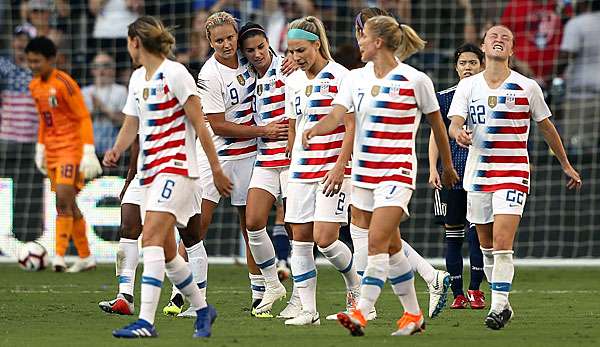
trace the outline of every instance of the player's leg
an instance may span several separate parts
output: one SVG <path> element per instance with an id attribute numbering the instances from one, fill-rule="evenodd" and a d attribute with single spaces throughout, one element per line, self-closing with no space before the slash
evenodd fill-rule
<path id="1" fill-rule="evenodd" d="M 271 232 L 272 240 L 277 260 L 277 273 L 280 280 L 281 281 L 288 279 L 291 273 L 288 262 L 290 254 L 290 247 L 289 226 L 286 225 L 284 221 L 285 209 L 285 198 L 280 201 L 276 201 L 276 215 L 274 225 Z"/>
<path id="2" fill-rule="evenodd" d="M 449 190 L 443 189 L 442 200 L 446 202 L 446 211 L 444 228 L 445 230 L 446 252 L 445 260 L 447 270 L 451 276 L 451 288 L 454 296 L 454 300 L 451 306 L 452 309 L 463 309 L 467 307 L 469 303 L 464 294 L 463 285 L 463 265 L 462 248 L 464 240 L 466 207 L 466 193 L 463 189 L 457 190 Z"/>
<path id="3" fill-rule="evenodd" d="M 64 165 L 58 164 L 53 167 L 48 167 L 48 177 L 51 183 L 51 188 L 56 194 L 56 209 L 57 213 L 56 217 L 55 256 L 52 262 L 52 267 L 55 272 L 64 272 L 67 268 L 64 259 L 69 243 L 73 227 L 73 206 L 76 194 L 75 188 L 71 182 L 65 180 Z"/>
<path id="4" fill-rule="evenodd" d="M 162 311 L 164 315 L 169 316 L 176 316 L 182 313 L 185 300 L 183 295 L 176 286 L 172 282 L 171 287 L 171 292 L 169 301 L 167 305 L 163 307 Z M 183 242 L 180 237 L 180 239 L 177 245 L 177 252 L 187 263 L 188 259 L 188 256 L 186 252 L 186 248 Z M 178 228 L 179 233 L 181 234 L 181 230 L 186 228 Z"/>
<path id="5" fill-rule="evenodd" d="M 472 309 L 481 309 L 485 308 L 485 298 L 484 293 L 479 289 L 484 276 L 484 270 L 483 257 L 475 225 L 471 224 L 468 230 L 468 235 L 467 235 L 469 246 L 470 268 L 470 275 L 471 273 L 469 288 L 467 292 L 467 296 Z"/>
<path id="6" fill-rule="evenodd" d="M 277 274 L 275 250 L 266 229 L 269 214 L 275 201 L 275 196 L 272 191 L 267 190 L 269 185 L 264 182 L 266 184 L 261 184 L 255 179 L 256 175 L 265 170 L 256 170 L 248 193 L 247 204 L 246 224 L 248 239 L 248 246 L 265 280 L 265 292 L 260 303 L 255 309 L 256 316 L 260 316 L 264 314 L 270 315 L 271 307 L 275 301 L 285 297 L 286 293 L 285 287 L 280 282 Z M 279 185 L 277 181 L 275 188 L 279 189 Z M 278 180 L 277 173 L 274 179 Z M 265 188 L 258 188 L 259 185 Z"/>
<path id="7" fill-rule="evenodd" d="M 350 231 L 354 250 L 353 255 L 354 262 L 358 275 L 362 277 L 366 268 L 368 256 L 368 231 L 370 220 L 370 213 L 366 213 L 363 211 L 352 206 L 351 211 L 351 218 Z"/>
<path id="8" fill-rule="evenodd" d="M 85 220 L 76 202 L 74 203 L 73 214 L 74 218 L 72 234 L 74 244 L 78 252 L 79 258 L 66 271 L 72 273 L 91 270 L 96 268 L 96 262 L 90 251 L 87 235 L 87 229 Z"/>

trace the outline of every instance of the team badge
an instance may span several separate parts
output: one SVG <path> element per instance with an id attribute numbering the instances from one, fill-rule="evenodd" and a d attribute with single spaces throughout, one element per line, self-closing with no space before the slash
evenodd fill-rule
<path id="1" fill-rule="evenodd" d="M 263 90 L 263 86 L 264 85 L 261 84 L 257 85 L 257 94 L 260 96 L 262 94 Z"/>
<path id="2" fill-rule="evenodd" d="M 489 107 L 494 108 L 497 104 L 497 96 L 488 96 L 488 103 Z"/>
<path id="3" fill-rule="evenodd" d="M 305 90 L 305 94 L 307 97 L 311 95 L 313 90 L 313 86 L 312 85 L 308 85 Z"/>
<path id="4" fill-rule="evenodd" d="M 245 80 L 242 74 L 239 74 L 237 77 L 237 79 L 240 85 L 243 86 L 245 85 Z"/>
<path id="5" fill-rule="evenodd" d="M 390 87 L 390 89 L 389 93 L 390 97 L 395 98 L 399 98 L 400 96 L 400 89 L 402 89 L 398 86 L 393 86 L 395 87 Z"/>
<path id="6" fill-rule="evenodd" d="M 50 88 L 49 93 L 48 102 L 50 107 L 54 108 L 58 106 L 58 100 L 56 96 L 56 91 L 54 88 Z"/>
<path id="7" fill-rule="evenodd" d="M 513 95 L 507 95 L 506 97 L 506 101 L 505 103 L 508 108 L 513 108 L 515 105 L 515 96 Z"/>
<path id="8" fill-rule="evenodd" d="M 148 99 L 149 95 L 149 88 L 144 88 L 143 91 L 142 95 L 144 100 L 146 101 Z"/>
<path id="9" fill-rule="evenodd" d="M 374 97 L 378 95 L 380 91 L 380 86 L 374 85 L 371 90 L 371 95 Z"/>
<path id="10" fill-rule="evenodd" d="M 330 86 L 329 82 L 322 82 L 320 88 L 320 92 L 321 94 L 325 94 L 329 93 L 329 90 Z"/>

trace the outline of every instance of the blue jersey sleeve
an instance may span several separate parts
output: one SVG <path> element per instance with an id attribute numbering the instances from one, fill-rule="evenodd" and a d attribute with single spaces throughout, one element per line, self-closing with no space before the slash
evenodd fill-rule
<path id="1" fill-rule="evenodd" d="M 468 149 L 462 147 L 457 144 L 455 140 L 450 139 L 450 146 L 453 164 L 459 176 L 460 180 L 452 189 L 463 189 L 462 182 L 468 154 Z M 451 121 L 448 117 L 448 113 L 452 102 L 456 87 L 452 87 L 452 88 L 436 93 L 439 102 L 441 115 L 448 131 Z"/>

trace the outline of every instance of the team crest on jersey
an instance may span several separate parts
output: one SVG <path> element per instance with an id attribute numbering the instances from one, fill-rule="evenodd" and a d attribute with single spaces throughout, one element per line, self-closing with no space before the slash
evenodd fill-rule
<path id="1" fill-rule="evenodd" d="M 508 95 L 507 94 L 505 103 L 507 107 L 508 108 L 513 108 L 515 105 L 515 96 L 513 95 Z"/>
<path id="2" fill-rule="evenodd" d="M 313 90 L 313 86 L 312 85 L 308 85 L 305 90 L 305 94 L 307 97 L 311 95 Z"/>
<path id="3" fill-rule="evenodd" d="M 261 84 L 257 85 L 257 93 L 259 96 L 262 95 L 263 90 L 263 86 L 264 85 Z"/>
<path id="4" fill-rule="evenodd" d="M 243 75 L 241 74 L 240 73 L 237 77 L 237 79 L 240 85 L 243 86 L 245 85 L 245 79 Z"/>
<path id="5" fill-rule="evenodd" d="M 50 107 L 54 108 L 58 106 L 58 102 L 56 94 L 56 89 L 50 87 L 48 101 Z"/>
<path id="6" fill-rule="evenodd" d="M 144 88 L 143 91 L 142 95 L 144 100 L 146 101 L 148 99 L 149 95 L 149 88 Z"/>
<path id="7" fill-rule="evenodd" d="M 321 94 L 325 94 L 329 93 L 330 83 L 326 81 L 324 82 L 322 82 L 320 88 L 320 92 Z"/>
<path id="8" fill-rule="evenodd" d="M 391 86 L 390 89 L 389 93 L 390 97 L 395 98 L 399 98 L 400 96 L 400 92 L 401 88 L 398 86 Z"/>
<path id="9" fill-rule="evenodd" d="M 374 85 L 371 90 L 371 95 L 374 97 L 378 95 L 380 91 L 381 87 L 377 85 Z"/>
<path id="10" fill-rule="evenodd" d="M 489 107 L 494 108 L 497 104 L 497 96 L 488 96 L 488 103 Z"/>

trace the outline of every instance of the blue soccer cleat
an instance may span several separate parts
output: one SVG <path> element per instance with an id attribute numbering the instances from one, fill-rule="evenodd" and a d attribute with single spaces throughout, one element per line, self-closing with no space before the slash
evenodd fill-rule
<path id="1" fill-rule="evenodd" d="M 208 306 L 197 311 L 197 315 L 195 325 L 194 338 L 203 338 L 211 336 L 211 329 L 213 324 L 216 319 L 217 315 L 216 309 L 211 305 L 206 305 Z"/>
<path id="2" fill-rule="evenodd" d="M 158 337 L 157 331 L 153 325 L 147 321 L 142 319 L 138 319 L 138 320 L 120 329 L 112 331 L 114 337 L 121 338 L 139 338 Z"/>

